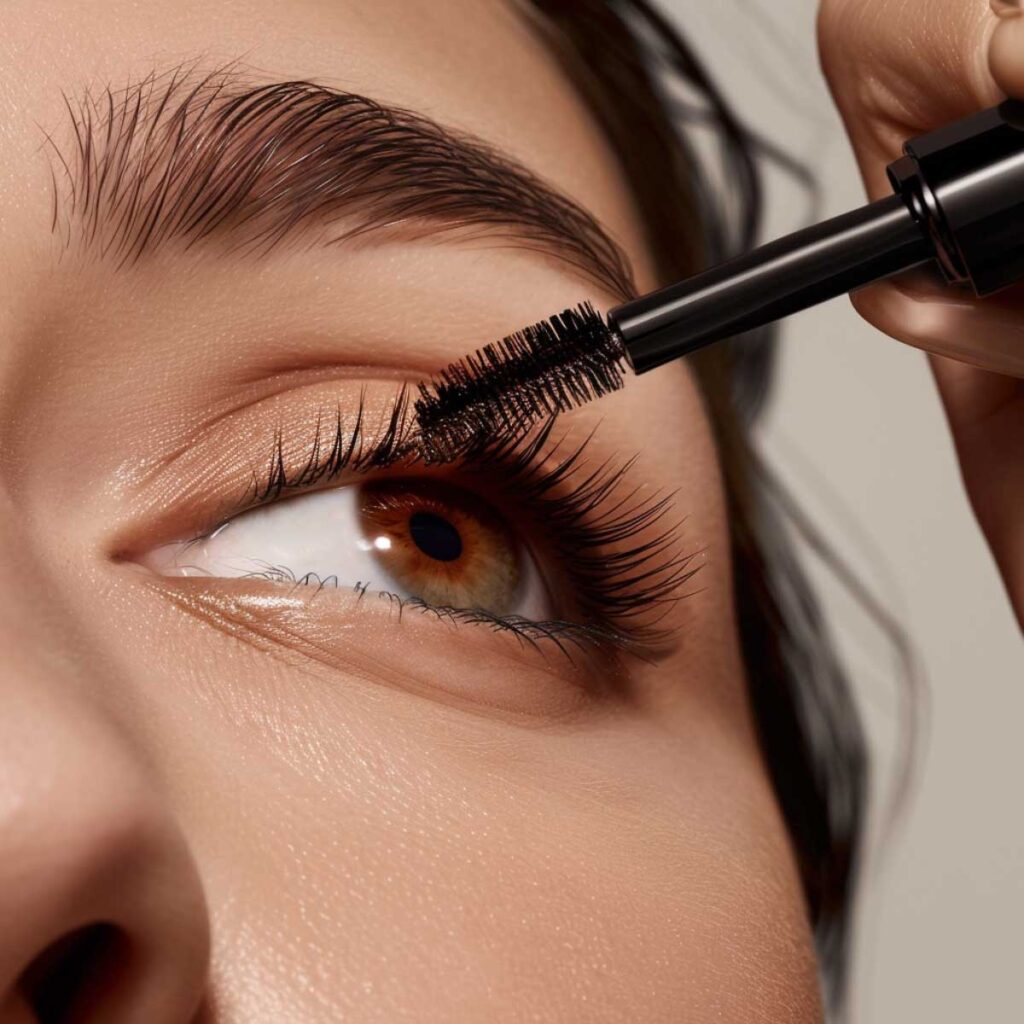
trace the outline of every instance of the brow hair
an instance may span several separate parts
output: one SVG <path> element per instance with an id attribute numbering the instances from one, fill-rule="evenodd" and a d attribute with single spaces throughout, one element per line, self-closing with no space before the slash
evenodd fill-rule
<path id="1" fill-rule="evenodd" d="M 218 237 L 232 249 L 258 258 L 288 240 L 332 245 L 383 232 L 419 239 L 440 234 L 463 240 L 494 236 L 508 246 L 537 251 L 558 258 L 619 297 L 635 293 L 631 271 L 624 253 L 590 213 L 516 161 L 482 141 L 413 112 L 305 81 L 256 83 L 235 65 L 200 75 L 192 68 L 181 68 L 75 100 L 64 95 L 73 130 L 70 148 L 46 134 L 53 170 L 53 228 L 67 248 L 78 245 L 124 267 L 174 239 L 188 247 Z"/>

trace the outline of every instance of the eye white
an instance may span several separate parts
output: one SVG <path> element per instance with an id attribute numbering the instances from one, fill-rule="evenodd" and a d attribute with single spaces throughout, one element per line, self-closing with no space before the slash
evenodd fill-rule
<path id="1" fill-rule="evenodd" d="M 346 486 L 276 502 L 237 516 L 208 536 L 197 541 L 175 542 L 153 550 L 142 562 L 153 571 L 165 576 L 205 576 L 232 578 L 281 573 L 298 581 L 309 575 L 345 587 L 363 586 L 408 597 L 417 596 L 395 580 L 377 553 L 389 550 L 392 541 L 387 535 L 367 535 L 360 520 L 358 488 Z M 521 546 L 521 579 L 511 614 L 538 621 L 553 618 L 550 600 L 535 561 L 525 546 Z"/>

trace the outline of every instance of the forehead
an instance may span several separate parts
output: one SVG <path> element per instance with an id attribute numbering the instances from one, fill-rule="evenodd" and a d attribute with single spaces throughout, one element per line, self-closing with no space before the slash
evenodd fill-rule
<path id="1" fill-rule="evenodd" d="M 501 0 L 447 0 L 441 5 L 399 0 L 290 0 L 286 5 L 265 0 L 212 5 L 191 0 L 163 5 L 139 5 L 128 0 L 112 0 L 86 5 L 69 2 L 43 5 L 17 0 L 0 7 L 0 37 L 5 55 L 0 76 L 0 246 L 21 263 L 53 258 L 48 236 L 52 203 L 44 131 L 66 144 L 71 126 L 64 99 L 123 85 L 195 60 L 221 64 L 236 60 L 268 79 L 303 78 L 421 112 L 448 126 L 468 131 L 498 146 L 589 208 L 627 250 L 643 283 L 646 275 L 632 210 L 601 136 L 525 10 Z"/>

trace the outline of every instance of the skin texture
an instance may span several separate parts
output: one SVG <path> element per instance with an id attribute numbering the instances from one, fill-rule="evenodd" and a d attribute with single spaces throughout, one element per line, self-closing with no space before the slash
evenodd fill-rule
<path id="1" fill-rule="evenodd" d="M 732 618 L 726 531 L 714 450 L 694 382 L 681 372 L 653 374 L 565 422 L 573 437 L 594 433 L 594 463 L 643 453 L 631 478 L 645 493 L 676 491 L 680 550 L 702 568 L 665 620 L 675 646 L 652 663 L 623 661 L 608 693 L 594 685 L 610 668 L 532 651 L 482 628 L 442 623 L 343 592 L 306 593 L 264 582 L 163 580 L 141 566 L 146 552 L 215 522 L 216 508 L 266 456 L 281 424 L 308 442 L 318 411 L 366 397 L 380 406 L 400 379 L 417 378 L 469 349 L 589 296 L 601 308 L 615 301 L 556 260 L 495 243 L 378 241 L 356 248 L 286 250 L 263 261 L 239 262 L 212 248 L 172 249 L 120 269 L 51 235 L 50 159 L 41 130 L 70 142 L 61 90 L 103 89 L 201 57 L 215 65 L 240 58 L 263 80 L 306 78 L 414 109 L 498 145 L 593 212 L 631 258 L 640 288 L 652 285 L 638 223 L 602 142 L 568 85 L 514 10 L 481 0 L 425 5 L 408 2 L 35 3 L 10 0 L 0 14 L 0 439 L 0 646 L 0 1024 L 35 1021 L 23 971 L 62 935 L 101 920 L 120 929 L 128 954 L 96 978 L 79 1020 L 115 1023 L 507 1020 L 814 1022 L 821 1014 L 808 927 L 789 846 L 754 740 Z"/>
<path id="2" fill-rule="evenodd" d="M 1024 98 L 1024 23 L 1011 5 L 975 0 L 825 0 L 820 9 L 819 31 L 823 65 L 850 136 L 869 194 L 875 198 L 891 193 L 884 167 L 899 155 L 902 141 L 1010 97 Z M 978 520 L 988 540 L 1020 622 L 1024 625 L 1024 530 L 1019 510 L 1024 506 L 1024 463 L 1019 456 L 1024 435 L 1024 349 L 1021 344 L 1024 291 L 1019 285 L 981 301 L 943 291 L 921 278 L 910 277 L 859 292 L 854 305 L 865 318 L 889 335 L 930 351 L 930 361 L 957 447 L 964 481 Z"/>

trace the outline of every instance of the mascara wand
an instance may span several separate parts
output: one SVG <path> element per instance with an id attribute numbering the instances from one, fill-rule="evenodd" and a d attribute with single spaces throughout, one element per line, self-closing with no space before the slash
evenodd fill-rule
<path id="1" fill-rule="evenodd" d="M 453 364 L 420 388 L 414 406 L 420 443 L 426 461 L 453 461 L 496 430 L 521 431 L 535 421 L 568 411 L 622 387 L 628 370 L 641 374 L 712 343 L 748 331 L 911 268 L 936 262 L 948 282 L 971 286 L 979 297 L 1024 278 L 1024 102 L 1010 100 L 904 144 L 904 155 L 887 168 L 895 194 L 770 243 L 725 264 L 612 309 L 605 319 L 588 303 L 520 331 Z"/>

